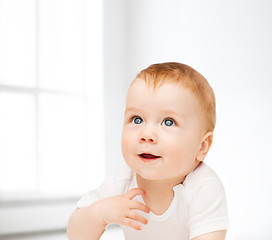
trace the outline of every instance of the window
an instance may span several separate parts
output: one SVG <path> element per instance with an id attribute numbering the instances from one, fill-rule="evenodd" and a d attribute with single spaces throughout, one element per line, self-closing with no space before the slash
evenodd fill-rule
<path id="1" fill-rule="evenodd" d="M 100 1 L 82 0 L 0 0 L 0 7 L 0 201 L 37 199 L 42 196 L 48 198 L 53 197 L 78 196 L 97 185 L 104 177 L 103 130 L 103 92 L 102 69 L 102 7 Z"/>

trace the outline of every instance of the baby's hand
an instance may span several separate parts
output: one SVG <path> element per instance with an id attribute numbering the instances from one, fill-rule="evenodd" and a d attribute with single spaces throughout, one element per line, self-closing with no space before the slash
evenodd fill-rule
<path id="1" fill-rule="evenodd" d="M 111 223 L 117 224 L 126 225 L 137 230 L 141 230 L 143 228 L 139 224 L 134 221 L 137 221 L 141 223 L 148 224 L 148 220 L 131 209 L 135 209 L 143 211 L 147 213 L 151 210 L 144 204 L 135 200 L 131 200 L 136 196 L 145 194 L 144 190 L 139 188 L 135 188 L 130 190 L 126 194 L 107 198 L 100 201 L 100 208 L 101 214 L 103 219 L 106 224 L 113 224 Z"/>

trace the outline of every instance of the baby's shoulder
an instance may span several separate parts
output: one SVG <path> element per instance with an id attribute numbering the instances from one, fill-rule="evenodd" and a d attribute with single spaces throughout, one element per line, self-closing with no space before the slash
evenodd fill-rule
<path id="1" fill-rule="evenodd" d="M 222 183 L 220 179 L 213 169 L 206 165 L 206 164 L 202 162 L 198 165 L 199 166 L 192 171 L 192 172 L 187 175 L 183 183 L 184 187 L 191 191 L 198 191 L 202 186 L 209 185 L 218 185 L 222 186 Z"/>
<path id="2" fill-rule="evenodd" d="M 129 181 L 131 179 L 133 172 L 126 164 L 122 164 L 115 173 L 114 176 L 116 179 L 117 180 L 124 181 L 122 180 Z"/>
<path id="3" fill-rule="evenodd" d="M 108 182 L 108 187 L 113 191 L 112 195 L 122 194 L 126 193 L 129 187 L 131 180 L 133 176 L 133 172 L 127 165 L 123 164 L 115 173 L 114 175 L 113 175 L 104 182 L 104 184 L 107 184 Z"/>

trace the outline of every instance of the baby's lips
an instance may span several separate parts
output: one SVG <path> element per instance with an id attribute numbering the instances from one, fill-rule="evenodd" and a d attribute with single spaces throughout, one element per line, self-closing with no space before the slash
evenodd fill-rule
<path id="1" fill-rule="evenodd" d="M 140 154 L 138 155 L 144 158 L 151 159 L 158 158 L 161 156 L 152 155 L 154 154 L 145 153 Z"/>

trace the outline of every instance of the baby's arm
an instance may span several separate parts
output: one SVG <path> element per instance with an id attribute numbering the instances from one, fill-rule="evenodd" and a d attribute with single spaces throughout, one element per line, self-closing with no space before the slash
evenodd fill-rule
<path id="1" fill-rule="evenodd" d="M 67 230 L 67 235 L 69 240 L 91 240 L 100 239 L 100 238 L 105 230 L 106 226 L 106 225 L 101 217 L 100 210 L 100 205 L 99 201 L 98 201 L 89 206 L 90 207 L 76 209 L 70 218 L 68 223 Z"/>
<path id="2" fill-rule="evenodd" d="M 221 230 L 219 231 L 212 232 L 205 234 L 201 235 L 192 239 L 193 240 L 225 240 L 225 238 L 227 230 Z"/>
<path id="3" fill-rule="evenodd" d="M 98 240 L 102 235 L 107 225 L 112 223 L 117 224 L 126 225 L 133 228 L 137 230 L 141 230 L 141 226 L 134 221 L 137 221 L 147 225 L 148 220 L 131 209 L 135 209 L 143 211 L 148 213 L 149 211 L 148 207 L 142 203 L 132 200 L 136 195 L 144 195 L 144 190 L 137 188 L 129 190 L 125 195 L 114 196 L 94 202 L 91 206 L 75 210 L 70 219 L 68 225 L 67 230 L 68 240 Z"/>

